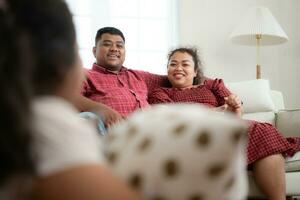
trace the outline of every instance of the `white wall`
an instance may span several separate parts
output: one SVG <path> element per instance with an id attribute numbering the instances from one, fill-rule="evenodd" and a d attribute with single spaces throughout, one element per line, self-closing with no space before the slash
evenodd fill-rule
<path id="1" fill-rule="evenodd" d="M 300 0 L 202 0 L 179 0 L 179 40 L 181 45 L 193 45 L 199 48 L 201 57 L 204 62 L 206 75 L 213 77 L 219 77 L 229 82 L 255 79 L 256 52 L 255 47 L 241 46 L 233 44 L 229 41 L 229 35 L 244 14 L 250 6 L 260 5 L 268 7 L 290 39 L 287 43 L 275 46 L 265 47 L 261 47 L 261 55 L 262 77 L 270 80 L 271 88 L 282 91 L 285 98 L 286 107 L 290 109 L 295 108 L 300 108 L 300 25 L 299 21 L 300 19 Z"/>
<path id="2" fill-rule="evenodd" d="M 166 54 L 171 46 L 177 45 L 178 35 L 177 19 L 178 11 L 178 0 L 90 0 L 66 0 L 70 7 L 73 14 L 77 35 L 77 39 L 79 46 L 80 55 L 82 59 L 85 68 L 91 68 L 95 59 L 92 53 L 92 48 L 94 45 L 94 38 L 98 29 L 105 26 L 113 26 L 119 28 L 125 36 L 126 40 L 126 57 L 124 65 L 129 68 L 149 71 L 153 73 L 166 74 L 166 65 L 167 59 Z"/>

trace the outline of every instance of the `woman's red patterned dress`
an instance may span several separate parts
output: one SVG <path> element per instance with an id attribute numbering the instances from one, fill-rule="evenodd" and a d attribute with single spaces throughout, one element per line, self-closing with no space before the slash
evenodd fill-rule
<path id="1" fill-rule="evenodd" d="M 291 138 L 286 138 L 271 124 L 254 121 L 246 120 L 249 124 L 249 138 L 247 150 L 247 161 L 248 165 L 249 165 L 258 160 L 267 156 L 280 153 L 286 156 L 290 156 L 294 155 L 298 151 L 300 151 L 300 138 L 293 137 Z M 221 79 L 216 79 L 214 80 L 206 80 L 203 85 L 193 88 L 183 90 L 174 88 L 161 88 L 154 90 L 152 94 L 150 94 L 148 99 L 151 104 L 166 103 L 174 103 L 178 102 L 187 103 L 198 103 L 203 104 L 209 107 L 216 107 L 224 105 L 224 97 L 229 96 L 231 93 L 225 86 Z"/>

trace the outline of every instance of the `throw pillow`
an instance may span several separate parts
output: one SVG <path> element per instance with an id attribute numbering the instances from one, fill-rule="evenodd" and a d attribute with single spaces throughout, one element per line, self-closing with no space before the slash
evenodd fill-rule
<path id="1" fill-rule="evenodd" d="M 244 112 L 246 113 L 261 112 L 273 111 L 275 108 L 273 101 L 270 94 L 270 90 L 269 81 L 267 80 L 262 79 L 258 79 L 256 80 L 244 81 L 240 82 L 228 83 L 226 85 L 229 89 L 230 91 L 239 96 L 243 103 Z"/>
<path id="2" fill-rule="evenodd" d="M 110 129 L 108 133 L 107 140 L 108 147 L 107 152 L 107 157 L 109 161 L 109 167 L 120 177 L 131 185 L 137 190 L 143 194 L 146 199 L 182 200 L 183 199 L 207 199 L 216 200 L 229 199 L 234 200 L 246 198 L 247 188 L 245 154 L 244 154 L 247 131 L 247 127 L 242 121 L 235 118 L 233 116 L 214 112 L 198 105 L 184 104 L 173 104 L 171 105 L 157 105 L 142 111 L 136 113 L 124 121 Z"/>

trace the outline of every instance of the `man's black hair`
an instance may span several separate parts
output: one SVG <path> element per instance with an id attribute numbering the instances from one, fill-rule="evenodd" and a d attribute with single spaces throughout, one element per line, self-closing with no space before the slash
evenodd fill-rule
<path id="1" fill-rule="evenodd" d="M 125 43 L 125 38 L 122 32 L 118 29 L 114 27 L 104 27 L 100 29 L 97 32 L 95 39 L 95 43 L 96 45 L 99 39 L 100 39 L 103 34 L 108 33 L 112 35 L 119 35 L 124 41 Z"/>

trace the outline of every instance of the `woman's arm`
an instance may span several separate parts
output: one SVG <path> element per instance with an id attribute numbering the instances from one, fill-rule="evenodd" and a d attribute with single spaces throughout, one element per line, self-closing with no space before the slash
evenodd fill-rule
<path id="1" fill-rule="evenodd" d="M 237 95 L 231 93 L 227 87 L 225 85 L 222 79 L 209 79 L 205 81 L 205 83 L 206 87 L 212 91 L 217 99 L 219 106 L 216 110 L 227 111 L 231 112 L 235 114 L 239 117 L 241 117 L 243 112 L 242 106 L 242 102 L 241 101 Z"/>
<path id="2" fill-rule="evenodd" d="M 33 199 L 42 200 L 101 200 L 99 199 L 108 200 L 118 200 L 122 199 L 139 200 L 143 199 L 134 191 L 123 182 L 112 175 L 110 171 L 104 167 L 98 164 L 89 164 L 72 168 L 44 177 L 38 178 L 34 184 L 33 193 Z"/>

